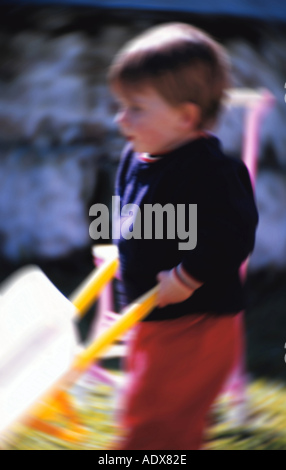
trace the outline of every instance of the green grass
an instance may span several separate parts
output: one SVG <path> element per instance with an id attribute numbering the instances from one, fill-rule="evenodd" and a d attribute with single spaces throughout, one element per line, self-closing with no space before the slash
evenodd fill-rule
<path id="1" fill-rule="evenodd" d="M 228 397 L 222 395 L 212 410 L 212 423 L 207 432 L 205 450 L 286 450 L 286 388 L 283 383 L 262 381 L 255 381 L 249 385 L 247 392 L 247 400 L 245 404 L 245 416 L 240 424 L 233 417 L 235 409 Z M 114 419 L 114 413 L 116 409 L 116 397 L 113 389 L 94 382 L 89 378 L 77 385 L 73 390 L 71 396 L 85 432 L 82 436 L 78 434 L 78 443 L 71 443 L 66 440 L 57 438 L 32 429 L 19 426 L 6 435 L 4 445 L 7 450 L 100 450 L 109 449 L 119 436 Z M 57 427 L 69 427 L 69 422 L 62 416 L 57 416 L 55 422 Z"/>
<path id="2" fill-rule="evenodd" d="M 246 416 L 242 423 L 237 423 L 230 419 L 229 415 L 231 411 L 230 404 L 223 396 L 217 404 L 214 412 L 215 416 L 215 423 L 208 431 L 208 439 L 205 447 L 210 450 L 286 450 L 286 386 L 282 383 L 274 382 L 256 381 L 249 385 L 247 396 L 246 409 Z"/>

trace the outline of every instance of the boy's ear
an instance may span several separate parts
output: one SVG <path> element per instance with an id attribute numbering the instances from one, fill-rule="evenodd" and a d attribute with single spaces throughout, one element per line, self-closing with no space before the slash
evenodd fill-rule
<path id="1" fill-rule="evenodd" d="M 201 124 L 201 108 L 196 104 L 191 102 L 187 102 L 182 104 L 182 123 L 183 125 L 186 129 L 195 130 L 199 129 Z"/>

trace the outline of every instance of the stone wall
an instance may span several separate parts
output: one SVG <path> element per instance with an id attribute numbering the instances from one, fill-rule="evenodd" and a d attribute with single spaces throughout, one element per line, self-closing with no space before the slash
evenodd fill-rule
<path id="1" fill-rule="evenodd" d="M 82 33 L 75 31 L 53 38 L 48 34 L 32 31 L 20 31 L 13 36 L 2 34 L 1 41 L 8 48 L 1 58 L 0 89 L 0 241 L 0 254 L 16 261 L 35 257 L 56 257 L 65 255 L 90 244 L 88 205 L 99 201 L 92 199 L 98 186 L 104 184 L 111 191 L 123 142 L 114 123 L 114 103 L 107 88 L 105 77 L 108 65 L 119 44 L 124 42 L 128 36 L 128 28 L 114 26 L 107 29 L 103 28 L 93 37 L 87 37 Z M 102 188 L 98 197 L 109 198 Z M 105 181 L 97 181 L 105 175 Z"/>
<path id="2" fill-rule="evenodd" d="M 66 255 L 90 244 L 88 207 L 97 202 L 110 202 L 116 170 L 123 142 L 117 131 L 114 121 L 114 103 L 106 84 L 106 73 L 110 62 L 118 48 L 130 38 L 153 23 L 150 19 L 130 18 L 103 22 L 94 14 L 93 28 L 86 30 L 71 22 L 75 15 L 66 11 L 56 16 L 52 10 L 46 9 L 37 14 L 37 25 L 29 23 L 11 32 L 3 27 L 0 36 L 0 255 L 16 261 L 33 257 L 53 258 Z M 251 265 L 253 271 L 267 267 L 286 268 L 286 136 L 285 132 L 286 106 L 284 99 L 284 84 L 286 80 L 286 36 L 265 24 L 256 31 L 259 42 L 250 42 L 244 38 L 223 38 L 233 60 L 234 86 L 266 87 L 276 96 L 276 106 L 263 121 L 259 156 L 260 170 L 257 182 L 257 198 L 261 219 L 256 248 Z M 222 117 L 217 131 L 227 152 L 237 156 L 241 155 L 243 131 L 243 110 L 227 110 Z"/>

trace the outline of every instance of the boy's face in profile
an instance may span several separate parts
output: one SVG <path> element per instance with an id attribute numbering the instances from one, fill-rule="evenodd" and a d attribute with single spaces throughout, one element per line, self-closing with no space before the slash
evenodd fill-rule
<path id="1" fill-rule="evenodd" d="M 113 91 L 119 103 L 120 108 L 116 118 L 118 124 L 122 133 L 133 145 L 134 151 L 155 155 L 167 153 L 175 149 L 187 141 L 191 139 L 194 132 L 189 111 L 188 104 L 184 105 L 172 106 L 151 87 L 146 87 L 137 91 L 126 94 L 117 88 Z"/>

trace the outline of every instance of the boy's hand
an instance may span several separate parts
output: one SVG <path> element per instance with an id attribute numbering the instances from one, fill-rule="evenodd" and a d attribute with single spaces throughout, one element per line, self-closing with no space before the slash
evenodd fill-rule
<path id="1" fill-rule="evenodd" d="M 179 275 L 176 267 L 170 271 L 164 271 L 160 272 L 157 276 L 157 281 L 159 282 L 159 286 L 158 307 L 162 308 L 170 304 L 180 303 L 188 299 L 194 293 L 196 289 L 203 284 L 195 281 L 193 287 L 191 287 L 185 283 Z"/>

